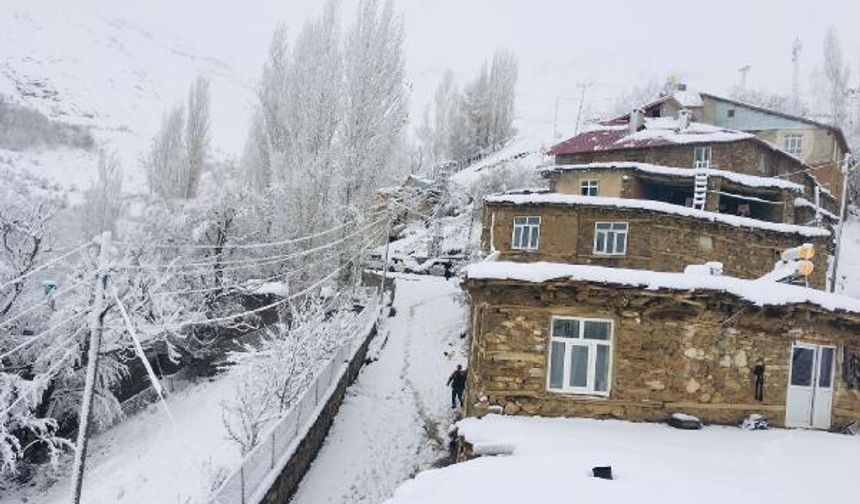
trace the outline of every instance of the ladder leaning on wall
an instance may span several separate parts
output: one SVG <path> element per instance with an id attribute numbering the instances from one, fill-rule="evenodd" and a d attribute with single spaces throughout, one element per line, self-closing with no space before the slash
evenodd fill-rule
<path id="1" fill-rule="evenodd" d="M 708 173 L 706 169 L 700 168 L 694 168 L 695 172 L 694 181 L 694 185 L 693 208 L 701 210 L 705 209 L 706 196 L 708 185 Z"/>

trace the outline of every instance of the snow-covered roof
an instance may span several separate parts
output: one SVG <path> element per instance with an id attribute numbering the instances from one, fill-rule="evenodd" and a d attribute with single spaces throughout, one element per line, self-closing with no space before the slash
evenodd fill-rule
<path id="1" fill-rule="evenodd" d="M 484 280 L 512 280 L 533 283 L 541 283 L 553 280 L 582 281 L 644 288 L 648 290 L 683 290 L 687 291 L 704 290 L 724 292 L 751 302 L 758 306 L 767 306 L 810 303 L 831 311 L 840 310 L 860 314 L 860 299 L 838 295 L 814 289 L 764 280 L 749 280 L 723 276 L 676 273 L 545 262 L 524 263 L 500 261 L 496 262 L 482 262 L 468 266 L 465 270 L 467 279 Z"/>
<path id="2" fill-rule="evenodd" d="M 711 169 L 698 169 L 674 167 L 638 162 L 593 162 L 595 163 L 564 165 L 554 165 L 543 168 L 542 173 L 597 169 L 630 169 L 646 173 L 661 175 L 693 178 L 698 170 L 710 176 L 719 177 L 748 187 L 771 188 L 776 188 L 788 190 L 802 194 L 805 188 L 801 185 L 787 180 L 777 178 L 748 175 L 725 170 Z"/>
<path id="3" fill-rule="evenodd" d="M 654 147 L 700 143 L 723 143 L 756 138 L 752 134 L 692 121 L 686 128 L 682 128 L 678 119 L 670 117 L 659 117 L 653 118 L 645 117 L 642 130 L 630 133 L 627 120 L 619 120 L 591 125 L 583 132 L 554 146 L 548 154 L 555 155 Z"/>
<path id="4" fill-rule="evenodd" d="M 631 209 L 646 210 L 695 218 L 740 227 L 773 231 L 784 233 L 798 234 L 807 237 L 825 237 L 831 235 L 828 230 L 820 228 L 780 223 L 769 222 L 756 219 L 707 211 L 658 201 L 592 196 L 585 196 L 555 193 L 534 193 L 532 194 L 511 194 L 495 195 L 486 197 L 484 202 L 491 203 L 522 205 L 544 205 L 597 206 Z"/>
<path id="5" fill-rule="evenodd" d="M 810 208 L 814 210 L 816 209 L 816 205 L 808 200 L 799 197 L 794 199 L 794 207 L 805 207 Z M 838 221 L 839 217 L 835 214 L 827 210 L 823 207 L 818 207 L 818 211 L 823 215 L 830 219 Z"/>

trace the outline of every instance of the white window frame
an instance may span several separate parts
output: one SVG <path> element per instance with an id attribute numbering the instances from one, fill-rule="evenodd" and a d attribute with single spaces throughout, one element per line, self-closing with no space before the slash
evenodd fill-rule
<path id="1" fill-rule="evenodd" d="M 580 195 L 587 196 L 599 196 L 599 180 L 595 179 L 586 179 L 580 181 Z"/>
<path id="2" fill-rule="evenodd" d="M 602 256 L 625 256 L 628 248 L 629 230 L 629 223 L 624 221 L 617 221 L 613 222 L 595 222 L 593 246 L 593 254 Z M 604 250 L 599 250 L 598 245 L 598 237 L 600 233 L 606 235 L 603 241 L 604 245 Z M 623 234 L 623 250 L 617 251 L 618 240 L 617 235 Z M 608 238 L 611 233 L 614 237 L 612 252 L 607 252 L 609 242 Z M 598 228 L 603 225 L 611 226 L 609 230 L 599 230 Z M 619 230 L 613 228 L 621 225 L 625 226 L 622 234 Z"/>
<path id="3" fill-rule="evenodd" d="M 569 316 L 552 316 L 550 323 L 550 341 L 547 352 L 546 381 L 546 387 L 549 392 L 607 397 L 611 394 L 613 379 L 614 320 L 597 318 Z M 588 347 L 588 360 L 587 383 L 586 387 L 575 387 L 570 385 L 570 377 L 571 353 L 574 346 Z M 562 387 L 558 388 L 551 385 L 552 354 L 553 341 L 565 344 Z M 606 391 L 598 391 L 594 389 L 596 378 L 596 359 L 598 346 L 604 346 L 608 348 L 608 356 L 606 386 Z M 579 322 L 579 338 L 554 337 L 554 330 L 556 320 L 575 320 Z M 594 322 L 607 323 L 609 327 L 609 338 L 605 340 L 585 339 L 583 335 L 585 330 L 585 322 Z"/>
<path id="4" fill-rule="evenodd" d="M 784 150 L 788 153 L 795 156 L 801 156 L 803 151 L 803 134 L 787 134 L 784 138 Z"/>
<path id="5" fill-rule="evenodd" d="M 540 216 L 515 216 L 513 220 L 511 243 L 511 249 L 516 250 L 535 251 L 539 249 L 541 218 Z M 529 237 L 526 241 L 525 246 L 517 242 L 517 228 L 529 229 Z M 537 233 L 536 241 L 534 239 L 534 246 L 531 245 L 531 237 L 533 232 Z M 535 224 L 527 222 L 530 219 L 536 219 L 537 223 Z M 518 219 L 523 219 L 526 221 L 521 224 L 516 223 Z"/>
<path id="6" fill-rule="evenodd" d="M 694 148 L 694 159 L 693 168 L 711 168 L 712 160 L 712 153 L 711 146 L 698 146 Z M 699 159 L 699 152 L 705 153 L 702 160 Z"/>

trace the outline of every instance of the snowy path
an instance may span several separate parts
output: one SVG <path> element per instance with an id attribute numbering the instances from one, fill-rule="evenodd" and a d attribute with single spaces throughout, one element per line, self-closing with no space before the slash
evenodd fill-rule
<path id="1" fill-rule="evenodd" d="M 388 338 L 378 352 L 378 360 L 363 369 L 356 383 L 351 387 L 321 451 L 292 501 L 293 504 L 350 503 L 377 503 L 388 497 L 401 482 L 445 455 L 446 430 L 453 418 L 450 406 L 450 393 L 444 382 L 457 363 L 465 363 L 461 334 L 466 327 L 467 311 L 462 303 L 457 282 L 434 277 L 405 276 L 398 276 L 394 304 L 396 315 L 388 321 L 388 326 L 377 336 L 376 347 Z"/>

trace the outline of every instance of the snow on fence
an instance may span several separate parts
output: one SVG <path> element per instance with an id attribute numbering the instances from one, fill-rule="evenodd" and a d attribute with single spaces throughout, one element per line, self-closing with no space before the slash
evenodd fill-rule
<path id="1" fill-rule="evenodd" d="M 310 429 L 333 393 L 358 350 L 376 322 L 379 314 L 378 302 L 374 296 L 367 306 L 358 314 L 346 341 L 314 378 L 311 384 L 291 409 L 263 436 L 261 441 L 245 458 L 239 468 L 226 479 L 215 493 L 212 502 L 219 504 L 256 504 L 263 498 Z"/>

